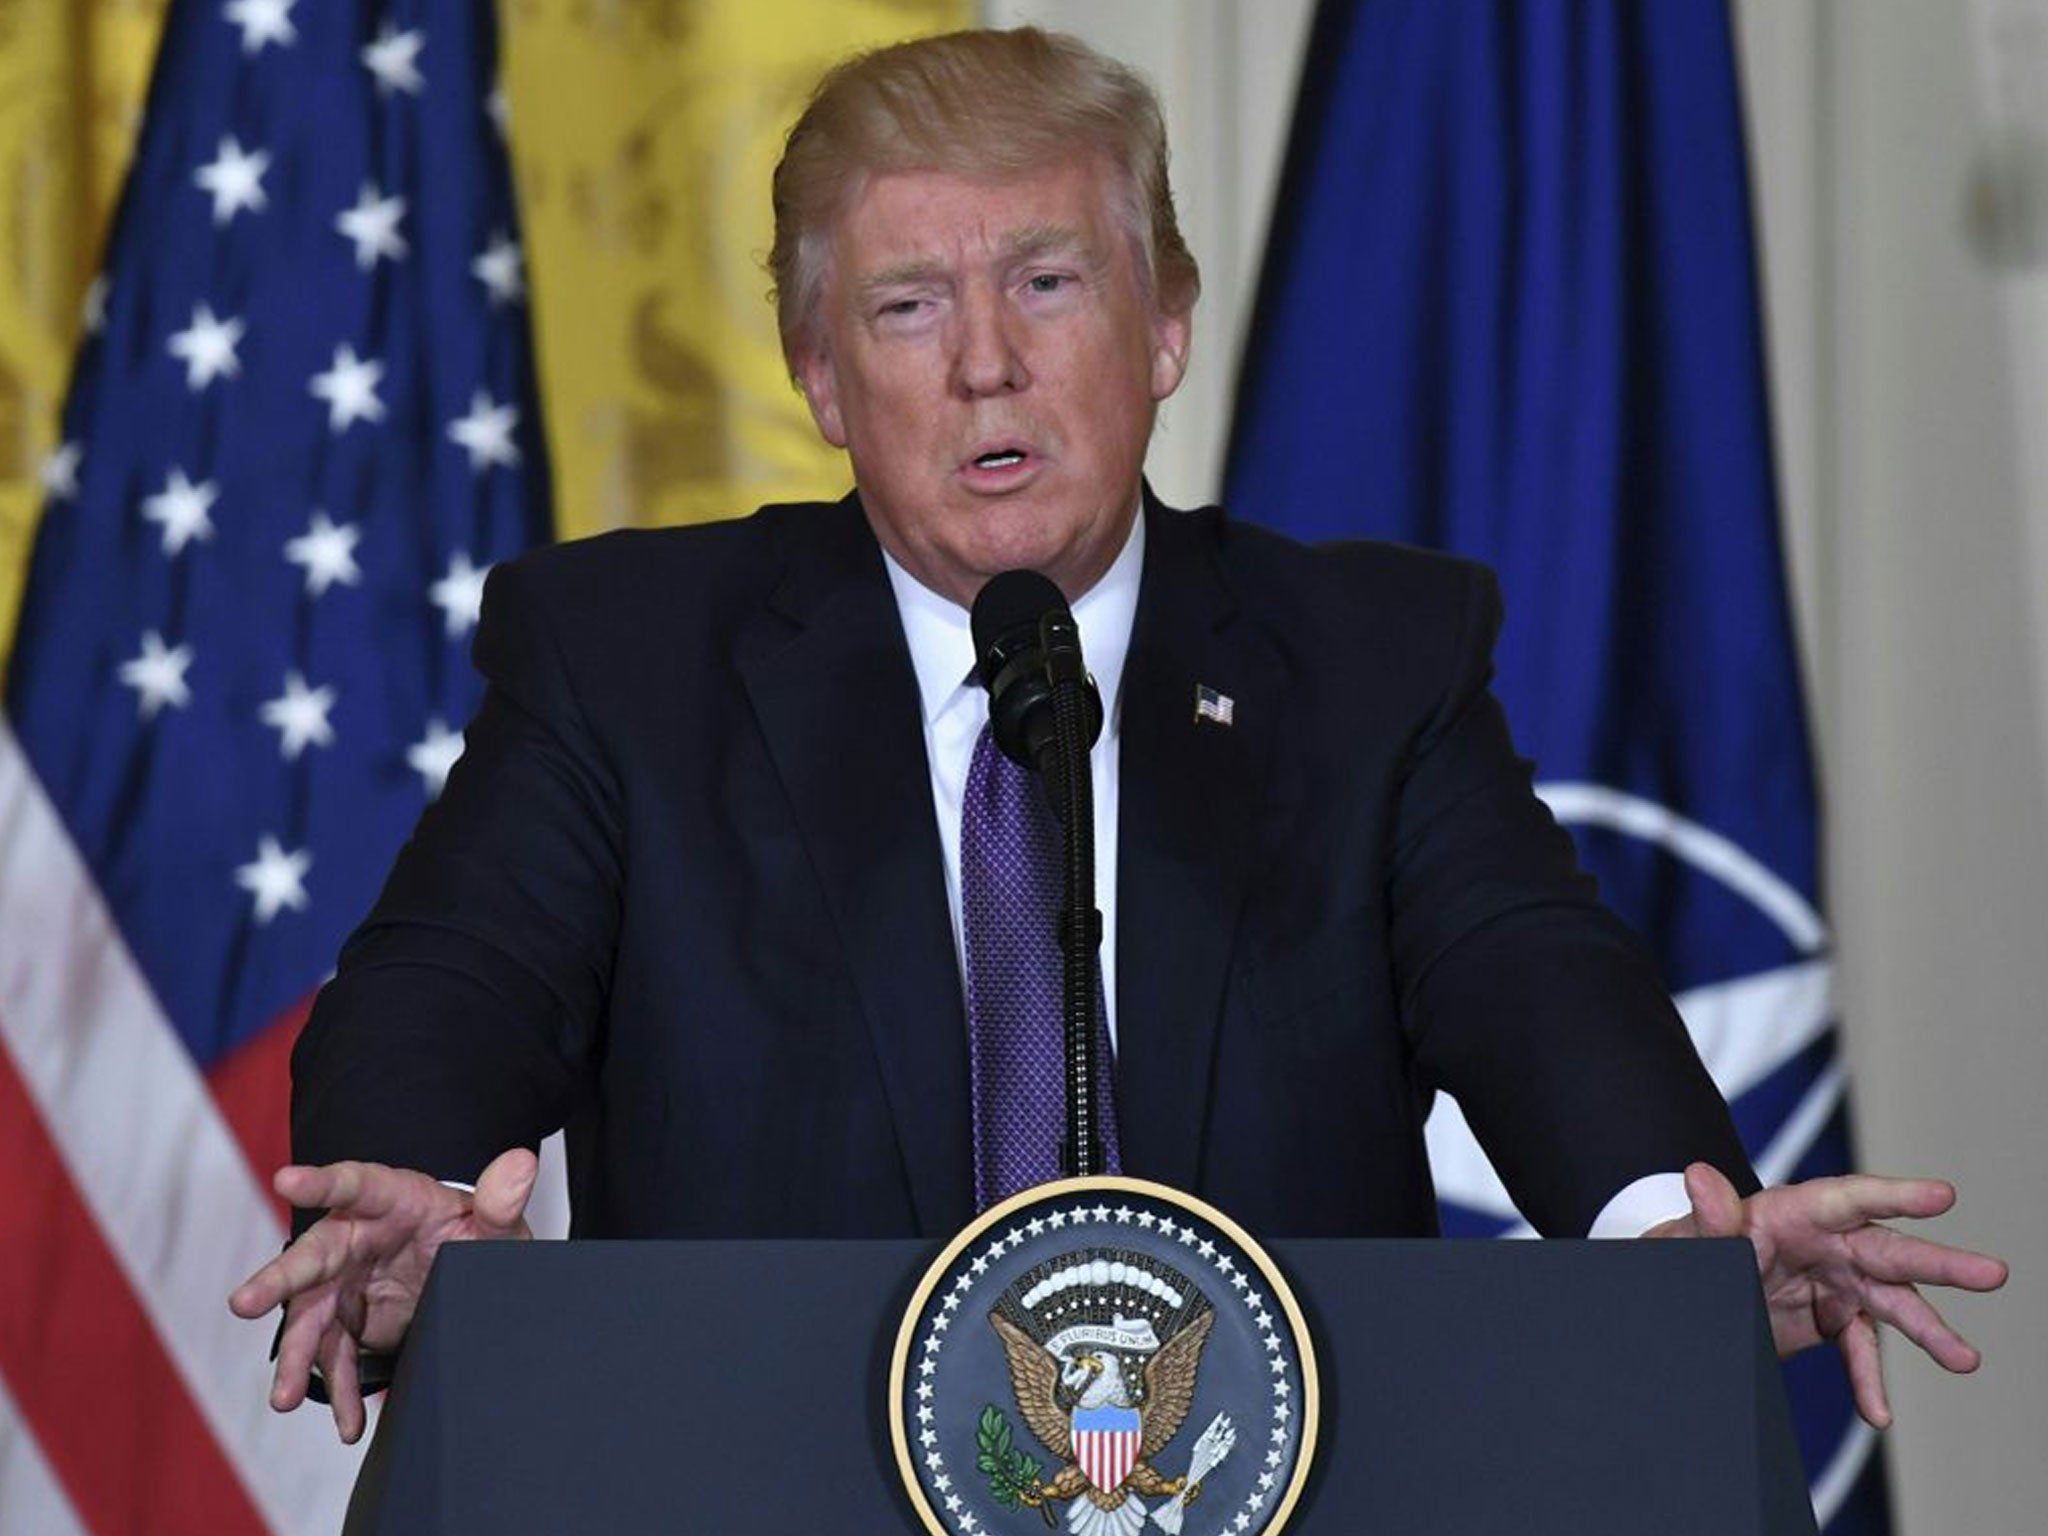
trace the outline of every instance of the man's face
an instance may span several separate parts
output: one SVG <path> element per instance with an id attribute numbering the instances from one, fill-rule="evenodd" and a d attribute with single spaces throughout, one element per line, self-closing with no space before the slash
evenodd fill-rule
<path id="1" fill-rule="evenodd" d="M 1188 316 L 1159 316 L 1148 298 L 1129 238 L 1108 210 L 1108 174 L 1093 157 L 1083 157 L 1017 179 L 985 183 L 942 172 L 891 173 L 870 181 L 835 227 L 815 352 L 798 360 L 798 376 L 822 435 L 849 451 L 863 503 L 879 541 L 919 582 L 967 607 L 988 577 L 1013 567 L 1039 570 L 1076 598 L 1106 572 L 1128 535 L 1156 405 L 1179 386 L 1190 340 Z"/>

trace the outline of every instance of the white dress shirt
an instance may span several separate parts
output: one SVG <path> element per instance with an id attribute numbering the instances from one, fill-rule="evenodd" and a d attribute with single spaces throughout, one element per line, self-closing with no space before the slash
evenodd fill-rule
<path id="1" fill-rule="evenodd" d="M 884 551 L 884 559 L 917 676 L 922 706 L 925 743 L 963 995 L 965 974 L 960 861 L 961 825 L 965 788 L 976 740 L 988 717 L 986 692 L 971 680 L 976 659 L 968 611 L 920 583 Z M 1084 656 L 1102 697 L 1105 726 L 1091 753 L 1096 861 L 1096 903 L 1104 923 L 1100 959 L 1108 1031 L 1113 1053 L 1117 1044 L 1116 973 L 1119 754 L 1122 677 L 1136 611 L 1144 542 L 1144 517 L 1135 517 L 1127 543 L 1099 582 L 1072 605 Z M 1638 1236 L 1651 1225 L 1689 1210 L 1681 1173 L 1655 1173 L 1630 1183 L 1603 1207 L 1587 1235 L 1598 1238 Z"/>
<path id="2" fill-rule="evenodd" d="M 965 971 L 960 866 L 961 826 L 965 788 L 975 744 L 988 718 L 987 693 L 971 679 L 976 659 L 968 611 L 922 585 L 885 552 L 885 561 L 916 672 L 923 709 L 925 740 L 958 961 L 964 986 Z M 1091 752 L 1097 907 L 1103 918 L 1100 964 L 1111 1049 L 1116 1050 L 1116 891 L 1121 682 L 1135 615 L 1144 546 L 1144 518 L 1137 516 L 1125 546 L 1099 582 L 1072 605 L 1084 657 L 1102 698 L 1105 725 Z"/>

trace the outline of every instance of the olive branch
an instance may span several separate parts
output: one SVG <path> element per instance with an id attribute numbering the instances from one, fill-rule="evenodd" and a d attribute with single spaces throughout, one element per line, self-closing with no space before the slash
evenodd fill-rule
<path id="1" fill-rule="evenodd" d="M 991 1496 L 1006 1509 L 1018 1509 L 1026 1494 L 1040 1485 L 1042 1468 L 1036 1460 L 1014 1444 L 1011 1428 L 1005 1415 L 994 1405 L 984 1406 L 977 1425 L 977 1468 L 987 1476 Z"/>

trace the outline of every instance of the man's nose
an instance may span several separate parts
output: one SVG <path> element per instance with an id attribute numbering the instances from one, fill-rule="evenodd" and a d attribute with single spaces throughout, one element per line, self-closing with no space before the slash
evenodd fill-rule
<path id="1" fill-rule="evenodd" d="M 954 371 L 956 389 L 969 398 L 1014 392 L 1029 383 L 1029 376 L 1016 328 L 1018 320 L 995 291 L 987 290 L 967 292 L 961 305 Z"/>

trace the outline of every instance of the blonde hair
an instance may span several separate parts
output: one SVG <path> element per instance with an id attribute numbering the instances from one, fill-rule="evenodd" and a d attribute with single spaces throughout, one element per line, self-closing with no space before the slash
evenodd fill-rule
<path id="1" fill-rule="evenodd" d="M 1153 302 L 1167 315 L 1187 314 L 1200 292 L 1199 269 L 1179 230 L 1171 193 L 1164 122 L 1156 97 L 1140 76 L 1070 36 L 1027 27 L 1009 31 L 963 31 L 879 48 L 840 63 L 822 79 L 788 137 L 773 179 L 774 243 L 769 259 L 784 355 L 792 366 L 814 346 L 832 225 L 872 175 L 919 169 L 1000 180 L 1094 152 L 1113 170 L 1112 213 L 1130 237 Z"/>

